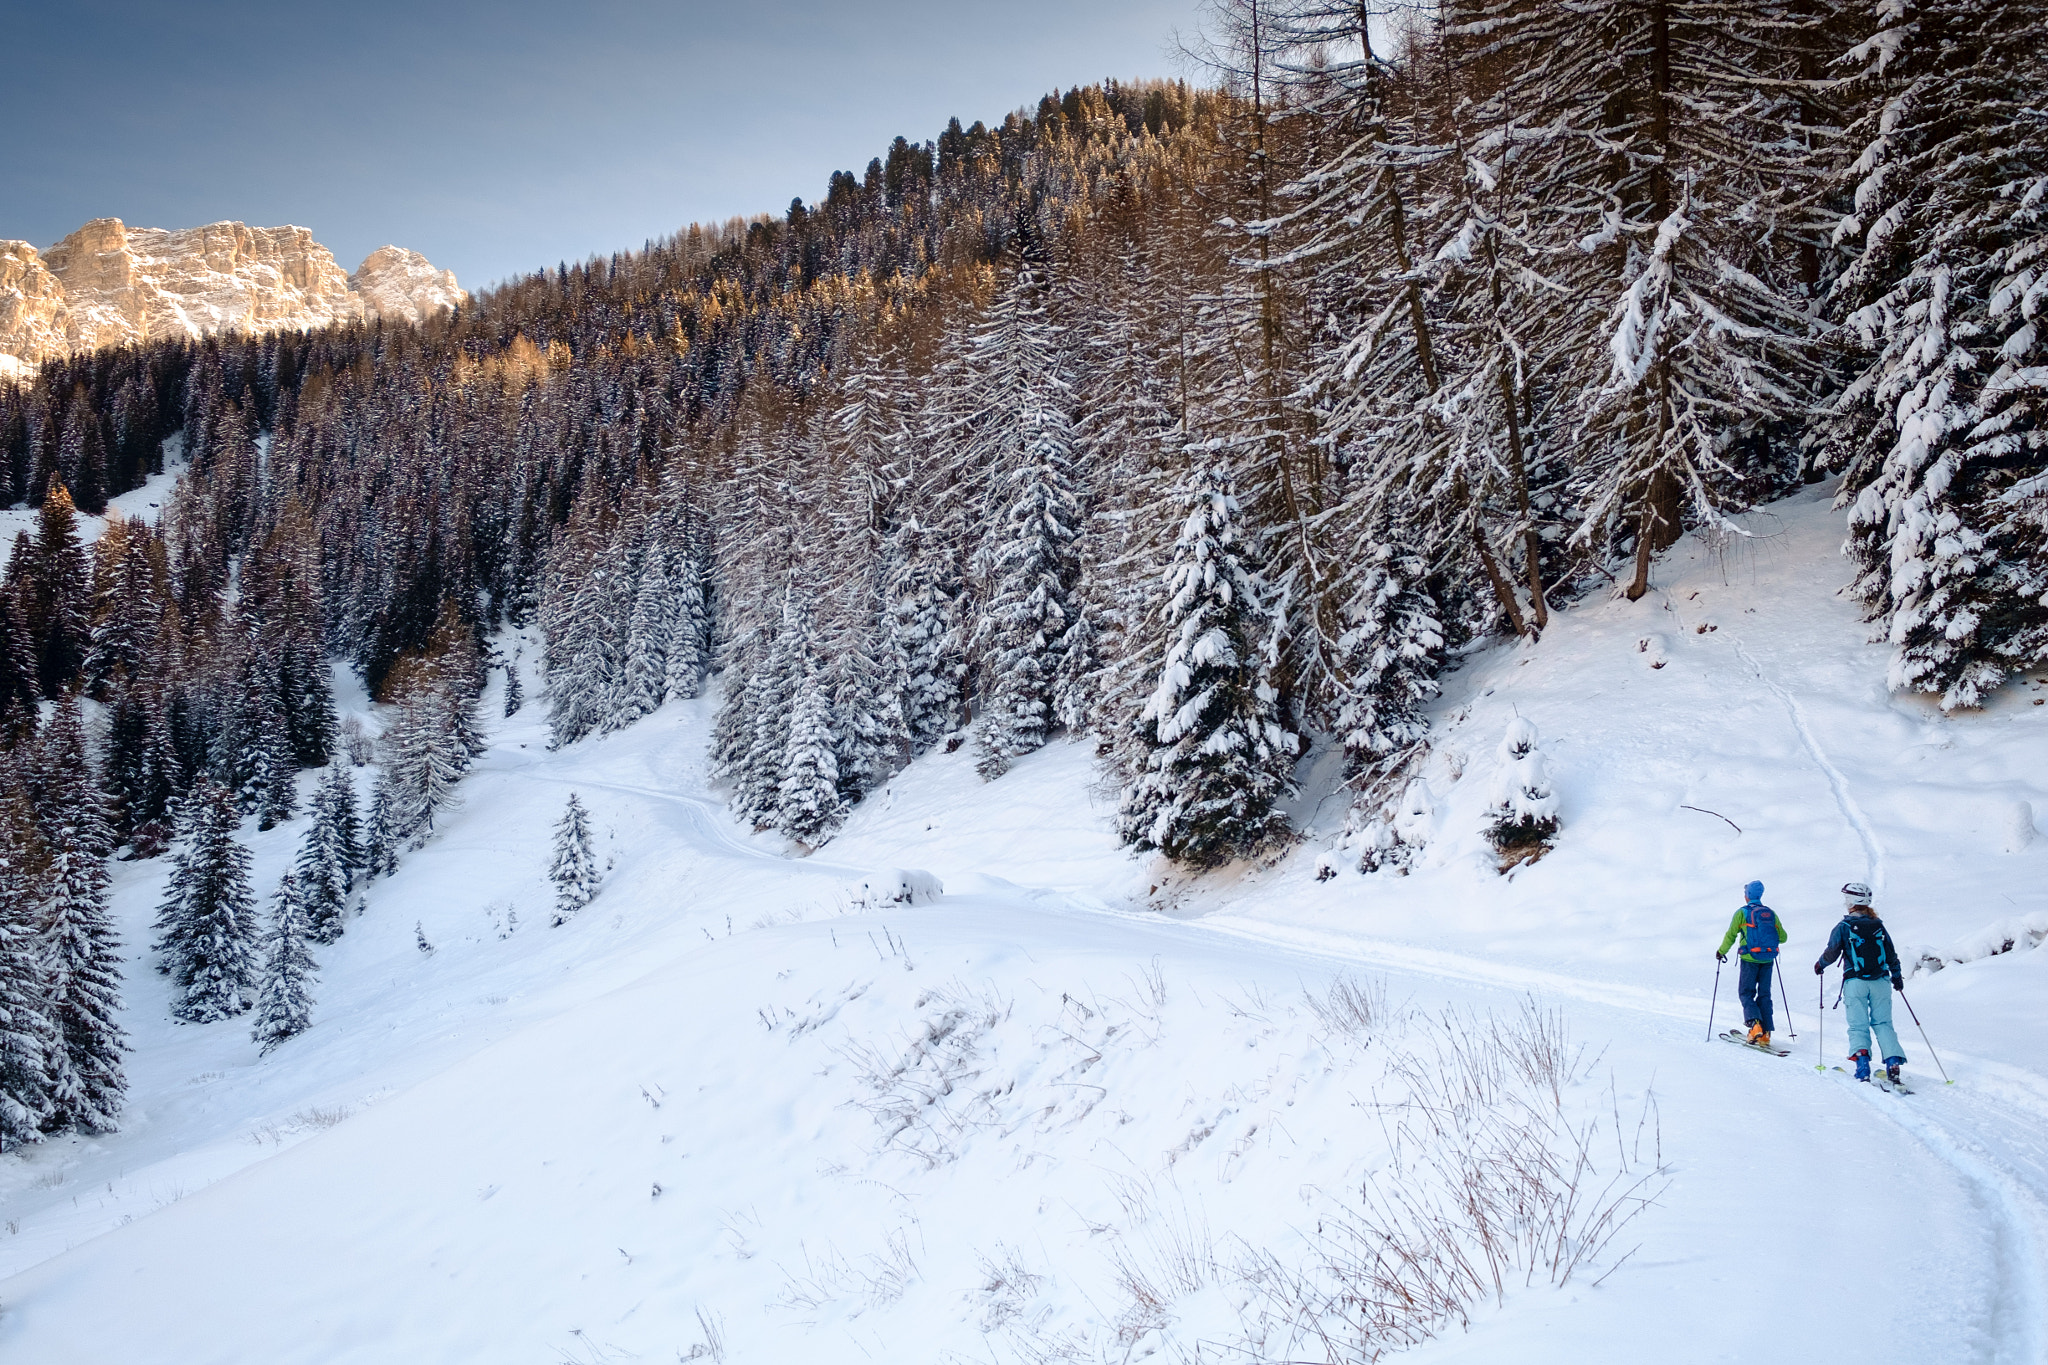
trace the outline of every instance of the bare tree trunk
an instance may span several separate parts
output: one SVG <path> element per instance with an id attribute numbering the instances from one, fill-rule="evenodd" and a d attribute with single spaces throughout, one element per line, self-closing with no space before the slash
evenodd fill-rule
<path id="1" fill-rule="evenodd" d="M 1512 586 L 1504 574 L 1480 525 L 1475 518 L 1472 531 L 1475 548 L 1498 600 L 1508 618 L 1514 633 L 1519 636 L 1527 635 L 1528 629 Z"/>

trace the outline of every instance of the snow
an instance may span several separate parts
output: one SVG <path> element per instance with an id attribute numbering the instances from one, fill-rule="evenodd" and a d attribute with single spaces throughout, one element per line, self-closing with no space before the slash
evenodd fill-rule
<path id="1" fill-rule="evenodd" d="M 103 534 L 110 518 L 117 516 L 124 520 L 138 515 L 154 526 L 183 468 L 180 452 L 182 437 L 181 433 L 165 441 L 165 472 L 148 477 L 142 485 L 108 499 L 106 515 L 97 516 L 80 512 L 76 514 L 75 523 L 81 544 L 91 546 Z M 33 537 L 37 534 L 41 508 L 24 504 L 19 506 L 0 507 L 0 572 L 4 572 L 18 534 L 25 530 Z M 264 436 L 258 441 L 266 444 L 269 438 Z"/>
<path id="2" fill-rule="evenodd" d="M 1819 487 L 1747 519 L 1752 538 L 1675 548 L 1641 603 L 1592 599 L 1558 614 L 1542 642 L 1487 649 L 1446 680 L 1422 784 L 1400 802 L 1409 869 L 1361 874 L 1330 791 L 1303 793 L 1308 838 L 1279 864 L 1192 877 L 1121 852 L 1091 745 L 1058 742 L 984 784 L 969 746 L 927 756 L 853 811 L 840 835 L 809 858 L 736 826 L 704 771 L 714 698 L 671 704 L 628 730 L 549 752 L 540 703 L 501 723 L 442 832 L 369 890 L 366 911 L 321 958 L 312 1029 L 260 1058 L 247 1024 L 172 1025 L 167 981 L 136 966 L 127 987 L 134 1092 L 124 1131 L 0 1159 L 0 1359 L 22 1362 L 512 1360 L 952 1361 L 1214 1359 L 1264 1329 L 1263 1359 L 1320 1359 L 1274 1333 L 1287 1314 L 1277 1267 L 1310 1275 L 1366 1189 L 1429 1191 L 1447 1141 L 1405 1099 L 1465 1073 L 1446 1049 L 1459 1032 L 1561 1017 L 1578 1069 L 1550 1101 L 1528 1039 L 1475 1050 L 1510 1063 L 1486 1114 L 1546 1114 L 1588 1137 L 1589 1192 L 1633 1190 L 1654 1200 L 1562 1284 L 1517 1268 L 1402 1357 L 1418 1361 L 2048 1360 L 2048 954 L 2024 931 L 2009 952 L 1962 955 L 2036 919 L 2048 841 L 2014 839 L 2014 811 L 2048 809 L 2048 690 L 2027 679 L 1967 715 L 1883 693 L 1883 654 L 1842 595 L 1841 524 Z M 1842 1051 L 1839 1014 L 1816 1039 L 1811 973 L 1848 878 L 1869 880 L 1900 944 L 1948 956 L 1907 983 L 1954 1087 L 1899 1008 L 1917 1095 L 1896 1099 L 1814 1067 Z M 1706 1041 L 1714 947 L 1753 876 L 1787 926 L 1785 1060 Z M 1483 837 L 1505 737 L 1519 719 L 1540 731 L 1560 825 L 1549 853 L 1504 875 Z M 591 810 L 603 889 L 573 921 L 549 928 L 548 835 L 572 789 Z M 117 863 L 115 903 L 131 955 L 140 955 L 166 866 Z M 246 837 L 267 897 L 302 835 L 299 821 Z M 1353 1030 L 1329 992 L 1352 981 L 1377 1018 Z M 1733 979 L 1723 982 L 1715 1027 L 1734 1022 Z"/>

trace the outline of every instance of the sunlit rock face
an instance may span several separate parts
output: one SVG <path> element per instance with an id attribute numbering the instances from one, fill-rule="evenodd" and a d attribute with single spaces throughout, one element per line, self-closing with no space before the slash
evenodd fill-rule
<path id="1" fill-rule="evenodd" d="M 451 272 L 436 269 L 418 253 L 387 245 L 372 253 L 355 275 L 347 274 L 305 227 L 264 228 L 231 221 L 184 229 L 129 228 L 117 218 L 91 221 L 40 255 L 28 242 L 0 241 L 0 353 L 31 365 L 82 350 L 178 335 L 194 336 L 223 331 L 261 333 L 377 318 L 415 324 L 466 301 Z"/>
<path id="2" fill-rule="evenodd" d="M 440 313 L 451 311 L 468 299 L 458 287 L 453 271 L 437 270 L 422 254 L 388 244 L 369 254 L 349 279 L 367 316 L 416 323 Z"/>
<path id="3" fill-rule="evenodd" d="M 27 242 L 0 241 L 0 355 L 32 364 L 63 353 L 67 348 L 63 332 L 64 289 Z M 3 366 L 0 372 L 18 367 Z"/>

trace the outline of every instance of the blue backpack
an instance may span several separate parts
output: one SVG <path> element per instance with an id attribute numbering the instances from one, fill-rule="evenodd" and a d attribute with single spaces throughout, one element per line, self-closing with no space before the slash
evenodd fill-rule
<path id="1" fill-rule="evenodd" d="M 1762 904 L 1745 905 L 1746 914 L 1743 925 L 1744 954 L 1754 960 L 1773 961 L 1778 954 L 1780 948 L 1777 919 L 1773 910 Z"/>

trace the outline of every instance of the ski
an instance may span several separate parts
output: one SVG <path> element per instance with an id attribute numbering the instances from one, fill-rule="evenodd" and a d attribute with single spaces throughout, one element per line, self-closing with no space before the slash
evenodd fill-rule
<path id="1" fill-rule="evenodd" d="M 1868 1081 L 1875 1084 L 1888 1093 L 1910 1095 L 1915 1093 L 1903 1083 L 1890 1081 L 1881 1068 L 1874 1068 Z M 1830 1069 L 1853 1080 L 1857 1078 L 1845 1067 L 1837 1065 Z"/>
<path id="2" fill-rule="evenodd" d="M 1722 1031 L 1718 1036 L 1723 1040 L 1739 1046 L 1781 1057 L 1790 1055 L 1790 1050 L 1750 1043 L 1745 1034 L 1734 1030 Z"/>

